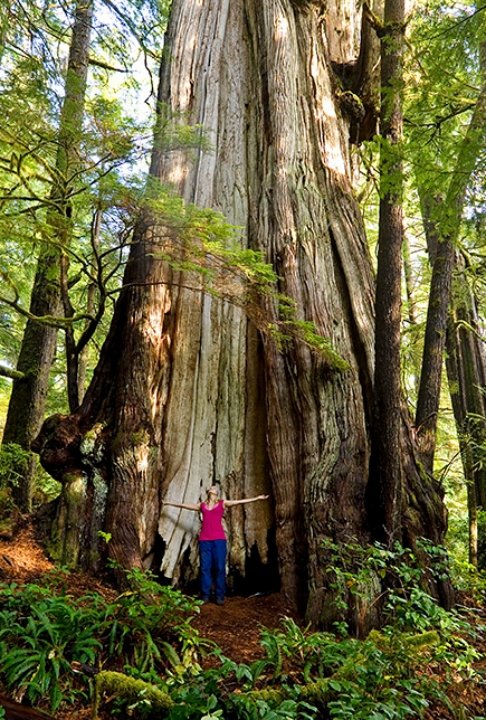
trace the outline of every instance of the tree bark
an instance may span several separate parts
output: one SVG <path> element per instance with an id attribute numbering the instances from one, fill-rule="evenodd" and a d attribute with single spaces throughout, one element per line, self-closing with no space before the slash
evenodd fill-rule
<path id="1" fill-rule="evenodd" d="M 469 524 L 469 559 L 474 566 L 478 561 L 478 508 L 484 508 L 486 500 L 486 468 L 482 458 L 486 432 L 486 402 L 483 391 L 486 381 L 486 358 L 478 324 L 477 301 L 467 283 L 464 258 L 455 248 L 468 184 L 475 167 L 479 148 L 484 146 L 486 110 L 486 85 L 482 86 L 465 137 L 459 149 L 456 163 L 445 202 L 441 203 L 440 198 L 432 198 L 425 188 L 418 186 L 429 255 L 433 267 L 422 369 L 416 418 L 423 455 L 427 467 L 432 467 L 435 448 L 435 437 L 440 393 L 443 349 L 446 349 L 446 368 L 466 483 Z M 480 47 L 481 69 L 485 66 L 485 43 Z M 443 206 L 449 210 L 445 216 L 439 211 Z M 455 272 L 455 292 L 452 291 Z"/>
<path id="2" fill-rule="evenodd" d="M 484 343 L 481 337 L 476 298 L 468 285 L 466 273 L 466 261 L 461 254 L 455 252 L 454 275 L 453 280 L 455 287 L 451 297 L 446 334 L 446 367 L 449 389 L 460 448 L 466 487 L 469 524 L 469 561 L 476 567 L 478 563 L 478 509 L 486 507 L 486 469 L 483 459 L 483 449 L 486 438 L 486 401 L 483 390 L 486 385 L 486 361 Z M 436 255 L 438 230 L 431 216 L 429 203 L 423 201 L 424 223 L 431 262 Z"/>
<path id="3" fill-rule="evenodd" d="M 347 372 L 295 340 L 280 348 L 270 334 L 259 334 L 241 309 L 205 293 L 200 277 L 172 269 L 161 254 L 180 241 L 169 217 L 165 224 L 147 214 L 137 230 L 121 296 L 93 380 L 78 411 L 67 418 L 49 418 L 36 442 L 43 464 L 66 484 L 59 508 L 67 516 L 72 505 L 68 491 L 73 483 L 84 489 L 82 513 L 78 514 L 77 553 L 70 550 L 72 560 L 92 567 L 96 562 L 98 529 L 111 534 L 107 553 L 124 567 L 140 566 L 158 569 L 175 583 L 186 585 L 197 576 L 197 523 L 193 512 L 162 508 L 162 498 L 197 503 L 206 486 L 219 481 L 227 498 L 271 492 L 273 503 L 256 503 L 228 511 L 230 584 L 241 579 L 247 589 L 252 577 L 261 585 L 278 573 L 282 591 L 317 624 L 335 620 L 323 541 L 368 543 L 373 537 L 366 507 L 373 398 L 373 276 L 360 212 L 352 190 L 349 145 L 350 119 L 342 108 L 332 67 L 356 63 L 360 52 L 362 4 L 350 0 L 324 12 L 322 4 L 284 0 L 220 0 L 210 3 L 175 0 L 166 39 L 159 94 L 159 113 L 151 173 L 165 185 L 171 183 L 186 201 L 221 210 L 241 231 L 241 246 L 261 250 L 279 275 L 278 289 L 295 301 L 299 319 L 312 321 L 349 365 Z M 400 439 L 407 481 L 413 488 L 413 507 L 404 519 L 411 540 L 422 534 L 440 541 L 444 530 L 443 505 L 435 483 L 424 484 L 417 471 L 407 423 L 402 424 Z M 177 145 L 177 125 L 183 122 L 204 128 L 206 143 L 190 150 Z M 350 604 L 349 622 L 364 629 L 372 617 L 374 585 L 366 608 Z M 271 323 L 281 319 L 277 300 L 268 296 L 261 299 L 262 315 Z"/>
<path id="4" fill-rule="evenodd" d="M 400 363 L 401 333 L 401 268 L 403 225 L 402 199 L 403 185 L 403 173 L 401 153 L 402 127 L 403 123 L 401 95 L 405 15 L 404 1 L 391 0 L 384 3 L 384 28 L 382 32 L 381 71 L 382 100 L 380 122 L 382 145 L 380 162 L 381 184 L 379 218 L 378 253 L 376 293 L 374 402 L 370 494 L 372 499 L 371 514 L 375 514 L 376 531 L 383 541 L 390 545 L 402 539 L 402 502 L 403 492 L 402 459 L 397 450 L 400 444 L 401 424 L 401 386 Z"/>
<path id="5" fill-rule="evenodd" d="M 68 242 L 70 216 L 69 193 L 75 165 L 79 162 L 77 152 L 82 127 L 87 76 L 89 41 L 93 8 L 92 1 L 80 0 L 76 8 L 65 87 L 65 96 L 61 113 L 56 164 L 56 174 L 58 180 L 51 190 L 46 222 L 49 232 L 41 246 L 34 283 L 31 294 L 30 313 L 41 320 L 29 319 L 26 324 L 16 369 L 24 375 L 14 380 L 7 415 L 2 443 L 15 443 L 28 450 L 39 431 L 44 414 L 50 373 L 56 350 L 57 327 L 46 322 L 42 322 L 42 318 L 59 316 L 61 312 L 60 267 L 60 248 Z M 23 511 L 31 510 L 34 487 L 35 461 L 34 455 L 28 467 L 18 468 L 19 473 L 25 480 L 13 490 L 15 500 Z"/>
<path id="6" fill-rule="evenodd" d="M 434 232 L 438 240 L 433 266 L 429 297 L 422 366 L 417 404 L 416 419 L 423 461 L 427 470 L 432 472 L 435 449 L 437 420 L 439 405 L 443 359 L 451 294 L 452 275 L 454 266 L 455 246 L 460 225 L 468 184 L 476 164 L 478 147 L 483 147 L 486 134 L 486 85 L 483 85 L 480 93 L 465 137 L 459 149 L 455 166 L 444 203 L 446 210 Z"/>

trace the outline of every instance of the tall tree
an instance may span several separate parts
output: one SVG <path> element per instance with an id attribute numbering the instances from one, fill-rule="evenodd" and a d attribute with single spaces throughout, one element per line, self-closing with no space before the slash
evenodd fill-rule
<path id="1" fill-rule="evenodd" d="M 417 402 L 416 423 L 419 433 L 422 455 L 426 467 L 432 472 L 443 361 L 451 296 L 452 279 L 455 262 L 455 254 L 468 187 L 476 164 L 479 150 L 486 145 L 486 88 L 483 77 L 482 86 L 477 97 L 467 130 L 458 149 L 454 166 L 450 171 L 450 179 L 443 197 L 439 204 L 429 187 L 420 187 L 425 219 L 431 240 L 433 267 L 428 307 L 421 375 Z"/>
<path id="2" fill-rule="evenodd" d="M 73 191 L 73 183 L 79 168 L 80 148 L 87 78 L 89 42 L 92 21 L 93 7 L 91 0 L 79 0 L 76 6 L 65 85 L 65 93 L 60 117 L 55 172 L 50 194 L 46 223 L 46 236 L 42 242 L 30 304 L 30 314 L 24 332 L 17 368 L 24 375 L 14 380 L 3 437 L 3 444 L 15 443 L 27 450 L 38 432 L 43 418 L 49 377 L 56 349 L 57 327 L 56 319 L 61 315 L 62 300 L 61 285 L 66 305 L 66 247 L 69 241 L 71 209 L 70 196 Z M 34 469 L 33 459 L 20 473 L 26 480 L 15 489 L 16 500 L 23 510 L 29 510 L 32 502 Z"/>
<path id="3" fill-rule="evenodd" d="M 282 0 L 220 0 L 210 3 L 174 0 L 161 72 L 159 113 L 151 175 L 165 186 L 170 183 L 187 203 L 177 223 L 147 211 L 136 232 L 122 294 L 92 382 L 78 411 L 67 417 L 49 417 L 35 443 L 45 467 L 64 484 L 56 525 L 63 561 L 95 566 L 99 554 L 98 529 L 111 533 L 107 552 L 124 567 L 146 565 L 183 584 L 196 576 L 196 529 L 183 511 L 163 511 L 162 497 L 196 502 L 206 484 L 220 482 L 229 496 L 272 492 L 274 507 L 255 506 L 231 517 L 231 578 L 251 578 L 263 566 L 276 573 L 288 598 L 306 608 L 308 619 L 321 624 L 335 619 L 323 541 L 368 543 L 376 538 L 366 507 L 373 407 L 373 277 L 361 216 L 353 193 L 350 133 L 358 119 L 348 100 L 371 79 L 378 46 L 359 1 L 333 5 Z M 278 275 L 278 289 L 294 302 L 299 321 L 312 321 L 327 342 L 328 353 L 315 354 L 303 343 L 292 341 L 282 348 L 270 333 L 259 334 L 240 309 L 205 292 L 204 282 L 166 261 L 192 212 L 190 203 L 221 210 L 241 231 L 241 246 L 261 250 Z M 410 433 L 404 421 L 399 452 L 410 500 L 406 510 L 400 506 L 404 540 L 412 545 L 421 534 L 439 543 L 445 530 L 443 506 L 436 482 L 419 474 Z M 168 141 L 181 120 L 204 130 L 206 142 L 190 151 Z M 379 577 L 369 582 L 370 604 L 350 604 L 349 622 L 363 629 L 372 618 Z M 276 295 L 263 297 L 261 313 L 270 328 L 286 319 Z"/>
<path id="4" fill-rule="evenodd" d="M 400 362 L 401 332 L 401 268 L 403 225 L 402 195 L 403 191 L 402 131 L 403 124 L 402 103 L 403 72 L 402 63 L 405 26 L 405 1 L 389 0 L 384 5 L 384 24 L 381 33 L 381 80 L 382 96 L 380 121 L 381 149 L 380 167 L 381 171 L 377 275 L 376 292 L 374 406 L 371 467 L 372 478 L 377 490 L 372 495 L 379 528 L 383 534 L 382 539 L 391 545 L 402 537 L 402 510 L 403 494 L 402 457 L 396 450 L 400 446 L 402 404 Z"/>
<path id="5" fill-rule="evenodd" d="M 466 263 L 463 257 L 459 255 L 455 263 L 456 277 L 456 287 L 453 291 L 446 340 L 446 364 L 449 387 L 460 447 L 466 485 L 468 514 L 469 558 L 471 565 L 484 567 L 486 558 L 478 556 L 478 511 L 486 509 L 486 467 L 484 461 L 484 456 L 486 445 L 486 398 L 484 392 L 486 385 L 486 352 L 481 334 L 481 327 L 477 310 L 477 300 L 473 291 L 468 285 L 466 274 Z"/>
<path id="6" fill-rule="evenodd" d="M 483 460 L 486 420 L 484 397 L 485 355 L 479 320 L 477 294 L 468 279 L 471 273 L 467 256 L 475 253 L 474 233 L 468 235 L 465 214 L 473 213 L 473 189 L 481 174 L 481 158 L 485 145 L 484 24 L 474 5 L 462 7 L 459 17 L 456 12 L 443 17 L 439 30 L 426 15 L 419 26 L 418 49 L 423 88 L 410 107 L 410 116 L 418 131 L 412 130 L 411 157 L 413 158 L 430 261 L 433 266 L 424 350 L 424 359 L 417 408 L 417 423 L 425 462 L 431 468 L 434 456 L 444 350 L 448 381 L 463 463 L 468 498 L 470 547 L 470 560 L 477 564 L 477 507 L 484 503 L 486 470 Z M 442 106 L 430 101 L 430 87 L 443 98 Z M 444 76 L 443 69 L 446 55 L 454 70 Z"/>

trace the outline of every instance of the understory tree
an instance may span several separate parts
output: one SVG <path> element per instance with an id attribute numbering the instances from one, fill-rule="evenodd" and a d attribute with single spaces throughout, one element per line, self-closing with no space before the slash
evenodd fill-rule
<path id="1" fill-rule="evenodd" d="M 410 147 L 432 272 L 420 383 L 417 402 L 416 423 L 423 462 L 430 471 L 433 467 L 440 407 L 440 393 L 444 359 L 463 466 L 469 518 L 469 559 L 474 566 L 478 561 L 478 538 L 477 513 L 486 503 L 486 466 L 484 462 L 486 435 L 486 400 L 484 392 L 486 372 L 486 355 L 481 320 L 482 268 L 482 238 L 474 228 L 485 212 L 480 188 L 484 186 L 484 149 L 486 145 L 486 107 L 484 19 L 473 3 L 460 9 L 462 13 L 434 10 L 441 16 L 440 33 L 426 11 L 418 22 L 414 39 L 422 81 L 414 92 L 410 108 Z M 453 69 L 444 74 L 443 69 L 446 56 Z M 440 106 L 432 99 L 434 94 L 442 96 Z"/>
<path id="2" fill-rule="evenodd" d="M 70 415 L 48 417 L 35 444 L 45 467 L 63 484 L 55 526 L 56 549 L 65 564 L 97 567 L 105 552 L 123 567 L 150 567 L 183 587 L 197 577 L 197 528 L 190 512 L 162 507 L 162 499 L 197 502 L 207 485 L 219 482 L 227 498 L 270 492 L 272 501 L 237 509 L 228 517 L 230 582 L 246 588 L 276 577 L 283 592 L 315 623 L 328 624 L 339 616 L 326 547 L 354 542 L 365 546 L 383 537 L 387 508 L 370 507 L 368 490 L 379 482 L 369 460 L 374 433 L 385 431 L 386 415 L 374 423 L 374 279 L 361 215 L 353 190 L 352 143 L 375 129 L 379 22 L 371 10 L 356 0 L 337 3 L 243 0 L 173 0 L 161 71 L 157 123 L 146 205 L 137 226 L 120 298 L 92 381 L 78 410 Z M 394 539 L 414 548 L 422 536 L 441 544 L 445 530 L 445 512 L 437 482 L 419 468 L 407 414 L 400 411 L 397 448 L 404 501 L 393 506 Z M 235 258 L 257 250 L 277 275 L 275 292 L 256 294 L 240 275 L 227 271 L 215 294 L 211 278 L 218 263 L 207 256 L 207 240 L 217 240 L 215 217 L 196 208 L 218 210 L 234 227 L 240 249 Z M 376 575 L 357 596 L 348 596 L 348 622 L 361 631 L 375 621 L 382 580 Z M 315 328 L 322 337 L 320 352 L 305 343 L 305 328 Z M 431 589 L 448 602 L 448 582 L 440 579 Z M 181 142 L 188 124 L 197 143 Z M 283 330 L 299 326 L 299 336 Z M 109 542 L 100 545 L 99 530 Z"/>
<path id="3" fill-rule="evenodd" d="M 80 162 L 81 149 L 80 145 L 84 112 L 88 65 L 88 54 L 94 3 L 83 0 L 76 5 L 65 85 L 65 92 L 56 141 L 57 150 L 49 195 L 46 199 L 47 211 L 39 249 L 36 273 L 31 295 L 29 314 L 23 336 L 16 369 L 21 374 L 14 379 L 3 437 L 3 444 L 15 443 L 27 451 L 40 428 L 45 410 L 50 374 L 55 355 L 58 325 L 63 301 L 67 296 L 67 249 L 70 243 L 72 206 L 71 198 L 74 193 Z M 31 510 L 35 469 L 34 456 L 30 457 L 17 472 L 24 477 L 24 482 L 14 489 L 18 505 L 24 511 Z M 31 154 L 26 147 L 23 154 L 19 150 L 19 164 L 29 164 Z"/>
<path id="4" fill-rule="evenodd" d="M 12 379 L 2 450 L 17 459 L 12 477 L 23 477 L 23 483 L 12 485 L 16 503 L 24 511 L 31 509 L 36 489 L 36 457 L 28 452 L 47 412 L 53 409 L 78 408 L 106 329 L 114 295 L 118 291 L 133 225 L 131 207 L 140 191 L 142 168 L 147 166 L 151 136 L 145 137 L 143 111 L 121 114 L 121 102 L 113 96 L 113 85 L 124 91 L 124 101 L 130 98 L 136 84 L 132 63 L 139 54 L 149 64 L 154 62 L 153 34 L 165 17 L 150 0 L 139 3 L 136 11 L 128 2 L 104 9 L 90 1 L 45 5 L 34 0 L 24 3 L 15 0 L 2 13 L 0 24 L 5 27 L 0 106 L 6 120 L 0 131 L 0 256 L 0 305 L 2 316 L 0 376 Z M 143 50 L 138 41 L 142 27 L 145 33 Z"/>

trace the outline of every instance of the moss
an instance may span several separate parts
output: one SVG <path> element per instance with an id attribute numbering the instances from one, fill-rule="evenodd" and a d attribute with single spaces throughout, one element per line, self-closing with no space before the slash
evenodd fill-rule
<path id="1" fill-rule="evenodd" d="M 103 424 L 99 423 L 93 426 L 90 430 L 88 430 L 81 441 L 80 446 L 81 453 L 85 456 L 92 456 L 94 460 L 101 460 L 103 457 L 104 446 L 102 440 L 102 432 L 104 428 Z"/>
<path id="2" fill-rule="evenodd" d="M 121 431 L 115 434 L 111 442 L 112 450 L 114 454 L 119 454 L 123 451 L 140 446 L 150 446 L 150 438 L 149 433 L 145 430 L 138 430 L 140 431 L 135 431 L 129 434 L 125 431 Z"/>
<path id="3" fill-rule="evenodd" d="M 320 704 L 326 704 L 330 699 L 333 693 L 329 686 L 329 679 L 324 679 L 303 685 L 300 690 L 301 697 L 314 702 L 318 702 Z"/>
<path id="4" fill-rule="evenodd" d="M 329 685 L 329 679 L 323 679 L 293 687 L 291 694 L 288 688 L 283 687 L 275 688 L 265 688 L 258 690 L 254 690 L 244 693 L 238 694 L 239 698 L 255 702 L 262 701 L 272 706 L 277 707 L 291 696 L 295 697 L 295 692 L 298 692 L 299 699 L 308 701 L 323 707 L 335 694 Z"/>
<path id="5" fill-rule="evenodd" d="M 12 497 L 11 489 L 7 486 L 1 487 L 0 485 L 0 517 L 11 513 L 14 504 Z"/>
<path id="6" fill-rule="evenodd" d="M 6 517 L 8 518 L 0 518 L 0 538 L 10 538 L 13 536 L 15 524 L 12 518 Z"/>
<path id="7" fill-rule="evenodd" d="M 239 695 L 253 701 L 262 700 L 262 701 L 274 704 L 280 704 L 289 696 L 282 688 L 264 688 L 264 689 L 248 691 Z"/>
<path id="8" fill-rule="evenodd" d="M 54 557 L 59 558 L 64 565 L 70 568 L 76 567 L 80 551 L 80 546 L 85 520 L 87 480 L 85 475 L 81 472 L 65 474 L 65 483 L 60 507 L 55 525 L 55 535 L 53 531 L 51 551 Z"/>
<path id="9" fill-rule="evenodd" d="M 93 513 L 94 517 L 94 522 L 98 529 L 100 529 L 105 515 L 107 497 L 108 495 L 108 486 L 105 480 L 101 474 L 95 471 L 92 478 L 94 493 L 93 501 L 94 505 Z"/>
<path id="10" fill-rule="evenodd" d="M 132 703 L 138 700 L 150 703 L 154 711 L 158 713 L 164 713 L 174 706 L 174 702 L 169 695 L 153 685 L 142 680 L 133 678 L 121 673 L 113 671 L 102 671 L 96 676 L 94 701 L 93 705 L 92 720 L 97 720 L 100 702 L 103 693 L 108 693 L 117 699 Z"/>
<path id="11" fill-rule="evenodd" d="M 438 645 L 440 641 L 439 634 L 435 631 L 429 631 L 418 634 L 401 634 L 399 638 L 402 643 L 408 648 L 423 649 L 428 649 L 429 647 Z M 390 652 L 397 646 L 397 636 L 390 637 L 376 630 L 372 630 L 368 635 L 368 639 L 376 645 L 381 650 L 385 652 Z"/>
<path id="12" fill-rule="evenodd" d="M 131 443 L 134 447 L 140 445 L 148 445 L 150 440 L 148 432 L 144 430 L 140 430 L 140 431 L 132 433 L 132 434 L 130 439 Z"/>
<path id="13" fill-rule="evenodd" d="M 362 99 L 350 90 L 338 91 L 336 93 L 340 105 L 343 111 L 347 113 L 349 116 L 357 121 L 361 121 L 366 114 Z"/>

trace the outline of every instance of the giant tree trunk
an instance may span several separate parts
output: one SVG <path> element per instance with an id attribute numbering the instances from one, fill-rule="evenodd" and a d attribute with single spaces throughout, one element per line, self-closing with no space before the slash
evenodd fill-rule
<path id="1" fill-rule="evenodd" d="M 219 209 L 241 230 L 242 244 L 261 250 L 279 275 L 279 289 L 295 300 L 299 318 L 312 321 L 350 366 L 346 372 L 294 340 L 281 351 L 270 335 L 260 335 L 239 308 L 204 293 L 197 277 L 174 271 L 159 255 L 177 241 L 174 229 L 148 217 L 138 227 L 122 293 L 95 375 L 79 410 L 69 418 L 48 418 L 36 444 L 45 466 L 65 484 L 56 525 L 63 562 L 97 564 L 96 530 L 109 531 L 108 553 L 123 566 L 154 567 L 182 586 L 197 576 L 197 523 L 190 511 L 162 510 L 161 499 L 196 502 L 207 485 L 219 481 L 227 497 L 272 492 L 272 504 L 257 503 L 228 512 L 230 581 L 240 577 L 247 585 L 260 571 L 259 582 L 278 571 L 282 590 L 316 622 L 333 620 L 322 540 L 368 542 L 372 538 L 365 500 L 369 471 L 373 360 L 373 278 L 361 216 L 352 191 L 349 146 L 350 121 L 332 69 L 353 68 L 361 54 L 361 2 L 321 4 L 280 0 L 216 0 L 210 3 L 174 0 L 161 75 L 159 117 L 151 174 L 165 183 L 172 183 L 187 201 Z M 422 533 L 440 543 L 444 529 L 443 507 L 434 482 L 425 483 L 418 473 L 406 424 L 402 425 L 402 465 L 414 499 L 403 520 L 409 542 Z M 187 150 L 163 143 L 171 124 L 179 119 L 204 128 L 211 147 Z M 260 303 L 269 323 L 278 318 L 277 301 L 267 298 Z M 366 624 L 366 612 L 354 624 Z"/>
<path id="2" fill-rule="evenodd" d="M 84 104 L 87 76 L 89 41 L 93 8 L 92 0 L 80 0 L 76 8 L 65 86 L 65 95 L 60 120 L 54 181 L 50 194 L 46 221 L 47 235 L 40 248 L 35 279 L 31 294 L 30 311 L 31 317 L 27 321 L 22 340 L 17 368 L 23 376 L 14 380 L 11 394 L 3 437 L 3 444 L 16 443 L 27 451 L 39 431 L 44 415 L 50 373 L 56 350 L 57 328 L 55 322 L 61 313 L 60 249 L 68 243 L 70 215 L 69 195 L 72 190 L 72 178 L 79 160 L 78 148 L 84 113 Z M 17 469 L 23 480 L 13 491 L 19 507 L 24 510 L 31 510 L 35 465 L 33 457 L 28 465 Z"/>

